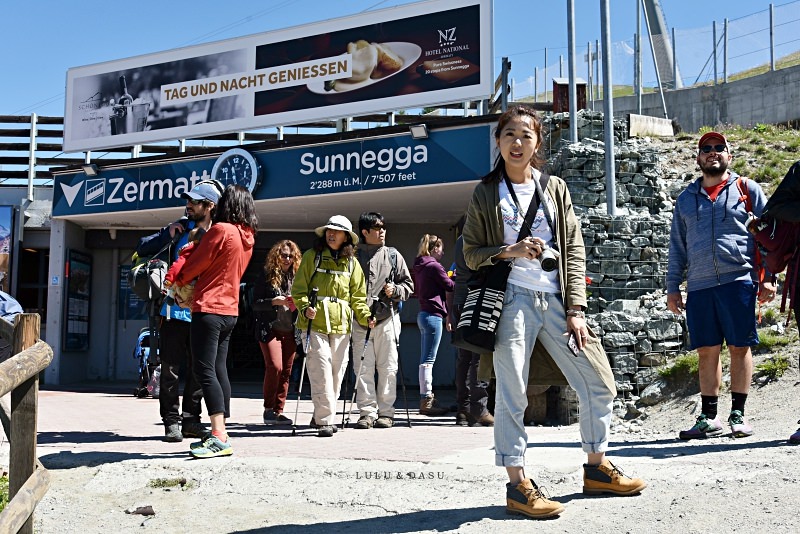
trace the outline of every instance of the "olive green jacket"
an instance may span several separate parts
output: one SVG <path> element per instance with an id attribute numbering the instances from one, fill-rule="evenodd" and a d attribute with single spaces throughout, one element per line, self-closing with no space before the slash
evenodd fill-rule
<path id="1" fill-rule="evenodd" d="M 315 308 L 317 313 L 312 322 L 312 330 L 326 334 L 346 334 L 350 332 L 351 324 L 351 310 L 358 324 L 366 327 L 370 316 L 370 311 L 367 304 L 365 279 L 364 274 L 356 258 L 340 258 L 336 260 L 332 257 L 330 250 L 326 247 L 321 254 L 319 266 L 316 266 L 316 250 L 310 249 L 303 254 L 300 265 L 294 279 L 291 293 L 296 306 L 300 311 L 297 323 L 298 328 L 305 331 L 309 322 L 303 312 L 309 305 L 309 293 L 314 286 L 318 288 L 318 298 Z"/>
<path id="2" fill-rule="evenodd" d="M 550 203 L 544 202 L 543 206 L 549 213 L 555 227 L 553 233 L 560 252 L 558 276 L 565 308 L 572 306 L 586 307 L 585 250 L 579 223 L 574 213 L 570 195 L 565 182 L 558 177 L 550 176 L 545 193 L 554 203 L 556 213 L 552 213 Z M 472 270 L 498 262 L 497 256 L 505 246 L 503 242 L 504 230 L 500 208 L 499 183 L 486 184 L 481 183 L 476 186 L 469 206 L 463 232 L 465 261 Z M 537 341 L 533 350 L 530 368 L 529 385 L 567 385 L 565 377 L 541 343 Z M 589 329 L 589 337 L 583 350 L 607 388 L 616 394 L 615 382 L 608 359 L 598 336 Z M 492 355 L 481 355 L 481 369 L 485 368 L 485 360 Z"/>

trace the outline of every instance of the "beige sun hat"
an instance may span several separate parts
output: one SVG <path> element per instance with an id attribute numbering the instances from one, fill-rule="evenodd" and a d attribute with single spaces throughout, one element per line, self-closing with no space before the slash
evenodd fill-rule
<path id="1" fill-rule="evenodd" d="M 329 229 L 344 231 L 350 234 L 353 244 L 358 244 L 359 240 L 357 234 L 353 232 L 350 220 L 341 215 L 334 215 L 328 221 L 326 225 L 316 228 L 315 232 L 317 236 L 322 237 L 324 234 L 326 229 L 331 228 Z"/>

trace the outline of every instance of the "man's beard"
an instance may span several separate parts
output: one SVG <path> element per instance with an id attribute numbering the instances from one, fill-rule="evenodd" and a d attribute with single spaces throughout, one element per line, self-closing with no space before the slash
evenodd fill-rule
<path id="1" fill-rule="evenodd" d="M 187 218 L 191 221 L 197 222 L 201 221 L 205 219 L 205 215 L 197 212 L 187 212 Z"/>
<path id="2" fill-rule="evenodd" d="M 728 163 L 722 160 L 719 160 L 719 166 L 717 167 L 707 164 L 705 166 L 702 164 L 699 165 L 702 171 L 707 175 L 713 177 L 718 177 L 723 175 L 727 172 L 728 168 Z"/>

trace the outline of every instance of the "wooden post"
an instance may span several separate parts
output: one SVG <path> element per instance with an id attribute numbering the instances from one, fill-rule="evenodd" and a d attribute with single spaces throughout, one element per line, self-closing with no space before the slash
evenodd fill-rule
<path id="1" fill-rule="evenodd" d="M 11 433 L 14 437 L 10 444 L 9 489 L 9 498 L 13 499 L 34 472 L 37 460 L 36 453 L 37 404 L 38 396 L 38 372 L 12 391 L 11 400 Z M 15 333 L 12 346 L 12 353 L 16 355 L 35 344 L 40 331 L 40 318 L 38 314 L 21 314 L 16 317 L 15 324 Z M 33 518 L 31 515 L 19 531 L 24 534 L 33 534 Z"/>

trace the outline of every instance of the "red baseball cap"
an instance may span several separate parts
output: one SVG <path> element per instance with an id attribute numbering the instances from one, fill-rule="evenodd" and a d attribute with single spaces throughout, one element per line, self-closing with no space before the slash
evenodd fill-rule
<path id="1" fill-rule="evenodd" d="M 717 132 L 712 131 L 704 134 L 700 139 L 698 144 L 698 148 L 704 146 L 709 140 L 714 139 L 718 139 L 722 141 L 726 146 L 729 146 L 728 142 L 724 135 Z"/>

